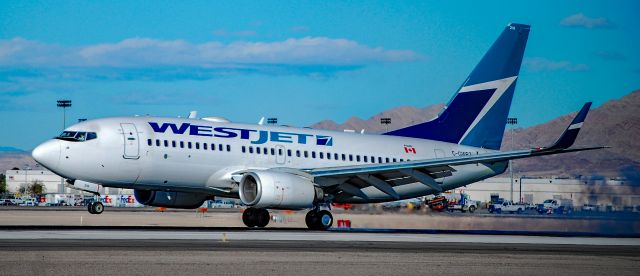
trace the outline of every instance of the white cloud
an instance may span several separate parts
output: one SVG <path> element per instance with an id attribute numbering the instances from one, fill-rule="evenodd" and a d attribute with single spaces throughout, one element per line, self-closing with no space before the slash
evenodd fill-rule
<path id="1" fill-rule="evenodd" d="M 411 50 L 390 50 L 370 47 L 351 40 L 320 37 L 306 37 L 272 42 L 256 42 L 240 41 L 225 43 L 214 41 L 196 44 L 183 40 L 161 40 L 146 38 L 131 38 L 115 43 L 108 43 L 75 47 L 67 47 L 19 38 L 8 40 L 0 40 L 0 66 L 8 67 L 15 66 L 46 67 L 106 67 L 129 68 L 150 68 L 162 66 L 212 68 L 234 68 L 261 65 L 281 65 L 285 66 L 316 65 L 341 66 L 362 66 L 374 63 L 415 61 L 422 57 Z"/>
<path id="2" fill-rule="evenodd" d="M 574 27 L 586 28 L 590 29 L 595 28 L 604 28 L 613 27 L 613 24 L 609 22 L 609 21 L 606 17 L 591 18 L 587 16 L 582 13 L 578 13 L 567 17 L 561 20 L 560 24 L 563 26 Z"/>
<path id="3" fill-rule="evenodd" d="M 563 60 L 552 60 L 540 57 L 534 57 L 532 58 L 526 58 L 523 62 L 524 67 L 529 70 L 534 72 L 543 71 L 556 71 L 560 70 L 567 71 L 585 71 L 589 70 L 588 65 L 581 63 L 576 64 L 569 61 Z"/>

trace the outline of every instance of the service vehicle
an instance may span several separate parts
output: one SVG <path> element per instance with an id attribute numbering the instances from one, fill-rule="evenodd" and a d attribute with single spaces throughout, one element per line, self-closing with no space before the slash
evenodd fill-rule
<path id="1" fill-rule="evenodd" d="M 526 205 L 513 203 L 512 201 L 507 200 L 500 204 L 492 204 L 489 209 L 490 214 L 491 213 L 495 213 L 494 212 L 499 214 L 505 212 L 513 213 L 517 213 L 519 214 L 525 211 L 526 209 Z"/>

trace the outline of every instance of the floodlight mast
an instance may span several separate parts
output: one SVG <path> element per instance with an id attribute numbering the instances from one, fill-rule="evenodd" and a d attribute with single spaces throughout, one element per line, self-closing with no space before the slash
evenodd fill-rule
<path id="1" fill-rule="evenodd" d="M 70 100 L 57 100 L 57 107 L 61 107 L 63 110 L 63 131 L 66 127 L 66 108 L 73 106 L 72 105 L 72 101 Z"/>

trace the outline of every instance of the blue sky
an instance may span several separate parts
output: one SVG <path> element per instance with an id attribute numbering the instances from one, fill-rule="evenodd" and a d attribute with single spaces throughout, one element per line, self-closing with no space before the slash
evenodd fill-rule
<path id="1" fill-rule="evenodd" d="M 4 131 L 0 138 L 0 145 L 30 149 L 61 131 L 62 112 L 54 106 L 57 99 L 73 99 L 73 107 L 67 111 L 68 123 L 83 118 L 144 114 L 184 117 L 191 110 L 198 110 L 201 116 L 223 116 L 237 122 L 256 122 L 263 116 L 278 117 L 282 124 L 305 126 L 327 118 L 342 122 L 352 116 L 367 118 L 381 111 L 403 105 L 422 107 L 447 101 L 508 22 L 531 24 L 532 28 L 511 112 L 524 127 L 537 124 L 578 109 L 584 101 L 593 101 L 596 107 L 608 100 L 621 97 L 640 87 L 640 20 L 635 14 L 640 8 L 639 1 L 489 1 L 250 1 L 8 1 L 0 2 L 0 125 Z"/>

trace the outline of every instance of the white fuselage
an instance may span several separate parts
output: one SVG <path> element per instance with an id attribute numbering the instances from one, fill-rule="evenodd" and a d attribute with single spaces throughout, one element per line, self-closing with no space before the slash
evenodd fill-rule
<path id="1" fill-rule="evenodd" d="M 237 182 L 233 177 L 235 173 L 248 170 L 258 170 L 276 168 L 303 169 L 397 162 L 487 153 L 491 150 L 429 140 L 384 135 L 366 134 L 266 125 L 242 124 L 178 118 L 156 117 L 113 117 L 86 121 L 69 127 L 67 131 L 96 132 L 98 138 L 81 142 L 53 139 L 40 146 L 48 150 L 46 158 L 41 157 L 43 165 L 66 178 L 98 183 L 108 187 L 202 192 L 214 195 L 237 197 Z M 446 189 L 460 187 L 502 173 L 506 167 L 505 162 L 494 164 L 473 164 L 454 167 L 454 172 L 435 179 Z M 411 198 L 435 192 L 419 182 L 394 187 L 401 198 Z M 395 199 L 373 187 L 362 189 L 369 198 L 368 202 L 390 201 Z M 347 202 L 364 202 L 359 197 L 337 200 Z M 59 147 L 59 156 L 49 152 L 55 152 Z"/>

